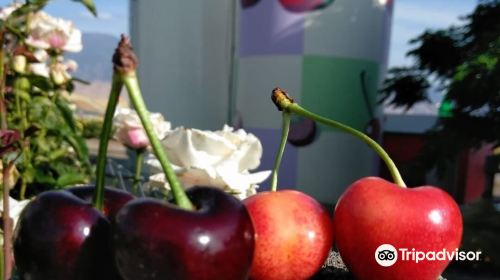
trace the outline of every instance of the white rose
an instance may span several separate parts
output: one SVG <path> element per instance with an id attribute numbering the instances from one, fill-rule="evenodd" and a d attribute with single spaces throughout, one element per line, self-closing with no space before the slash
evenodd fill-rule
<path id="1" fill-rule="evenodd" d="M 18 201 L 14 199 L 9 197 L 9 207 L 10 217 L 12 218 L 13 222 L 13 227 L 14 229 L 18 221 L 20 215 L 22 211 L 30 201 L 31 200 L 26 200 Z M 3 232 L 0 228 L 0 245 L 3 245 Z M 3 202 L 1 198 L 0 201 L 0 210 L 3 214 Z"/>
<path id="2" fill-rule="evenodd" d="M 54 49 L 71 52 L 78 52 L 82 50 L 81 31 L 75 28 L 72 22 L 59 18 L 55 18 L 40 10 L 31 17 L 29 27 L 29 35 L 26 41 L 27 44 L 33 47 L 41 49 Z"/>
<path id="3" fill-rule="evenodd" d="M 33 56 L 37 59 L 38 62 L 45 62 L 49 57 L 48 53 L 44 50 L 42 49 L 38 49 L 33 52 Z"/>
<path id="4" fill-rule="evenodd" d="M 12 60 L 12 66 L 11 66 L 14 71 L 18 73 L 24 73 L 26 68 L 27 62 L 27 58 L 23 55 L 15 55 Z"/>
<path id="5" fill-rule="evenodd" d="M 12 3 L 6 7 L 0 8 L 0 20 L 5 20 L 16 10 L 23 5 L 20 3 Z"/>
<path id="6" fill-rule="evenodd" d="M 50 76 L 53 82 L 57 85 L 61 85 L 66 83 L 72 79 L 72 78 L 68 71 L 68 66 L 64 63 L 58 62 L 50 66 Z"/>
<path id="7" fill-rule="evenodd" d="M 44 63 L 30 63 L 28 67 L 30 72 L 36 75 L 41 76 L 48 78 L 50 74 L 49 67 Z"/>
<path id="8" fill-rule="evenodd" d="M 113 122 L 116 129 L 115 131 L 114 138 L 130 148 L 136 149 L 145 148 L 149 145 L 149 141 L 143 127 L 139 117 L 134 110 L 127 108 L 120 108 L 116 111 Z M 166 121 L 161 113 L 149 113 L 150 119 L 153 125 L 154 131 L 159 139 L 163 139 L 171 128 L 170 122 Z"/>
<path id="9" fill-rule="evenodd" d="M 225 190 L 240 198 L 244 198 L 255 193 L 258 184 L 264 181 L 270 175 L 271 171 L 249 173 L 260 165 L 260 159 L 262 155 L 262 145 L 257 137 L 240 129 L 235 131 L 226 124 L 223 129 L 218 131 L 204 131 L 196 129 L 188 129 L 181 127 L 169 132 L 162 142 L 163 146 L 173 165 L 176 173 L 183 186 L 187 188 L 196 185 L 201 185 L 217 187 Z M 169 188 L 162 173 L 153 175 L 150 179 L 152 186 L 161 186 Z M 155 159 L 150 159 L 146 162 L 156 171 L 161 172 L 160 163 Z"/>

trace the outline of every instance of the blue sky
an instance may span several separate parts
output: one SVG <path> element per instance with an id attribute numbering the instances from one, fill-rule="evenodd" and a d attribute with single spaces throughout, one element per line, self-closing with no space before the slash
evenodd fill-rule
<path id="1" fill-rule="evenodd" d="M 74 22 L 75 26 L 85 32 L 97 32 L 111 34 L 118 36 L 123 33 L 128 34 L 128 25 L 129 15 L 128 0 L 93 0 L 98 10 L 98 18 L 93 17 L 86 9 L 84 6 L 77 2 L 66 0 L 51 0 L 45 10 L 48 13 L 54 16 L 65 18 Z M 14 2 L 9 0 L 0 0 L 0 6 L 4 6 L 9 3 Z"/>
<path id="2" fill-rule="evenodd" d="M 389 61 L 389 66 L 397 66 L 411 64 L 411 59 L 405 57 L 405 53 L 412 47 L 408 45 L 408 41 L 427 29 L 445 28 L 451 25 L 460 23 L 459 17 L 471 12 L 476 4 L 478 0 L 393 0 L 395 3 L 390 54 Z M 118 37 L 122 33 L 128 34 L 128 27 L 129 13 L 128 0 L 94 0 L 98 10 L 99 18 L 94 18 L 81 4 L 68 0 L 51 0 L 46 11 L 55 16 L 61 17 L 72 20 L 76 26 L 85 32 L 98 32 L 112 34 Z M 0 6 L 3 6 L 13 1 L 7 0 L 0 0 Z M 360 1 L 371 1 L 369 0 L 357 0 Z"/>
<path id="3" fill-rule="evenodd" d="M 408 41 L 422 33 L 426 29 L 431 29 L 446 28 L 453 24 L 456 25 L 460 24 L 459 16 L 462 16 L 472 12 L 477 3 L 477 0 L 394 0 L 395 2 L 391 41 L 391 45 L 389 61 L 389 66 L 398 66 L 411 64 L 412 59 L 405 57 L 405 53 L 413 47 L 408 45 Z"/>

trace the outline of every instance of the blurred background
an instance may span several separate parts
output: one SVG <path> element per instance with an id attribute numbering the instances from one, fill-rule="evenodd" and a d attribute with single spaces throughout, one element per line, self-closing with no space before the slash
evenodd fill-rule
<path id="1" fill-rule="evenodd" d="M 460 27 L 467 24 L 466 16 L 472 13 L 480 2 L 473 0 L 449 1 L 382 0 L 330 1 L 237 1 L 221 0 L 208 2 L 204 1 L 96 1 L 99 13 L 97 18 L 70 1 L 56 0 L 48 5 L 47 12 L 73 21 L 83 32 L 83 52 L 67 54 L 80 64 L 75 76 L 91 82 L 89 86 L 77 84 L 77 93 L 73 98 L 81 111 L 104 111 L 111 78 L 110 59 L 121 33 L 130 35 L 141 62 L 139 73 L 143 90 L 151 110 L 161 112 L 173 125 L 218 130 L 225 123 L 246 129 L 257 135 L 263 143 L 264 153 L 261 169 L 271 169 L 280 129 L 280 115 L 269 100 L 270 91 L 277 86 L 286 90 L 300 103 L 307 108 L 365 131 L 381 141 L 401 167 L 409 185 L 435 184 L 443 186 L 461 202 L 468 202 L 480 197 L 487 183 L 484 168 L 485 157 L 492 152 L 491 146 L 470 150 L 465 148 L 456 159 L 441 166 L 426 167 L 413 161 L 420 153 L 426 141 L 426 132 L 434 128 L 439 119 L 439 109 L 446 92 L 435 73 L 429 73 L 429 87 L 424 98 L 415 102 L 409 93 L 408 102 L 390 96 L 385 103 L 378 103 L 384 95 L 380 93 L 388 69 L 417 66 L 419 57 L 405 55 L 421 43 L 409 43 L 427 31 L 446 30 L 452 26 Z M 347 185 L 358 178 L 368 175 L 388 175 L 368 148 L 341 133 L 296 118 L 291 137 L 296 143 L 287 148 L 280 180 L 284 187 L 305 189 L 324 202 L 334 201 Z"/>
<path id="2" fill-rule="evenodd" d="M 98 114 L 104 112 L 111 81 L 111 56 L 121 33 L 130 35 L 140 61 L 139 76 L 147 104 L 151 111 L 161 112 L 173 125 L 215 130 L 226 124 L 252 132 L 262 141 L 264 152 L 260 170 L 271 170 L 280 135 L 281 115 L 270 101 L 271 90 L 278 86 L 286 90 L 304 107 L 364 131 L 380 142 L 396 162 L 409 186 L 436 185 L 446 190 L 461 204 L 465 221 L 464 249 L 484 250 L 482 263 L 451 265 L 449 279 L 499 279 L 500 271 L 500 159 L 498 147 L 500 136 L 500 1 L 458 0 L 199 0 L 143 1 L 95 0 L 99 14 L 97 19 L 70 1 L 58 0 L 49 2 L 47 13 L 73 21 L 83 32 L 83 52 L 67 55 L 79 63 L 76 77 L 89 81 L 91 85 L 78 85 L 72 99 L 81 114 Z M 290 139 L 281 167 L 280 186 L 305 191 L 327 205 L 333 204 L 346 187 L 358 178 L 371 175 L 389 178 L 388 172 L 376 156 L 363 144 L 342 133 L 296 117 L 293 121 Z M 126 151 L 115 150 L 117 159 Z M 125 97 L 120 105 L 129 106 Z M 11 1 L 1 0 L 2 7 Z M 260 187 L 266 190 L 268 181 Z"/>

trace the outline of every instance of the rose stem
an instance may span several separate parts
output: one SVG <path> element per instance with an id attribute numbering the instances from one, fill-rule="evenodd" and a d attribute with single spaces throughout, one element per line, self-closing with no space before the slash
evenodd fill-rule
<path id="1" fill-rule="evenodd" d="M 3 171 L 3 215 L 4 243 L 3 252 L 4 258 L 3 275 L 4 279 L 10 279 L 12 268 L 11 241 L 12 239 L 12 220 L 10 217 L 9 194 L 9 177 L 14 164 L 11 162 L 7 164 L 4 160 Z"/>
<path id="2" fill-rule="evenodd" d="M 31 166 L 31 151 L 29 147 L 29 137 L 25 137 L 24 133 L 28 126 L 27 112 L 25 102 L 21 100 L 20 95 L 23 91 L 29 93 L 31 89 L 30 81 L 26 78 L 22 77 L 18 77 L 14 79 L 13 86 L 13 91 L 15 95 L 15 102 L 18 116 L 21 120 L 20 130 L 21 140 L 21 151 L 24 163 L 26 168 Z M 24 176 L 21 176 L 21 185 L 19 195 L 20 200 L 24 200 L 28 183 Z"/>
<path id="3" fill-rule="evenodd" d="M 106 110 L 103 124 L 101 132 L 98 153 L 96 171 L 96 185 L 93 198 L 93 206 L 97 209 L 101 211 L 103 210 L 104 203 L 105 175 L 107 156 L 108 145 L 111 135 L 113 119 L 123 84 L 121 77 L 115 72 L 112 78 L 112 85 Z"/>
<path id="4" fill-rule="evenodd" d="M 152 148 L 155 155 L 158 159 L 166 176 L 168 182 L 171 188 L 174 199 L 177 205 L 183 209 L 192 210 L 195 208 L 194 207 L 177 179 L 170 162 L 153 128 L 153 126 L 150 120 L 149 113 L 144 102 L 136 74 L 136 70 L 138 62 L 127 37 L 123 36 L 120 45 L 115 54 L 120 61 L 114 65 L 119 67 L 119 73 L 129 94 L 130 99 L 136 111 L 140 118 L 145 131 L 149 139 Z"/>
<path id="5" fill-rule="evenodd" d="M 278 173 L 280 165 L 286 145 L 289 131 L 290 123 L 290 114 L 289 112 L 284 110 L 282 114 L 282 129 L 281 140 L 280 144 L 279 149 L 276 155 L 273 171 L 272 172 L 271 191 L 277 191 Z"/>
<path id="6" fill-rule="evenodd" d="M 12 240 L 12 221 L 10 217 L 10 208 L 9 201 L 10 197 L 8 184 L 10 171 L 13 165 L 12 163 L 7 163 L 6 159 L 2 157 L 3 171 L 3 211 L 2 215 L 3 221 L 3 270 L 1 275 L 4 280 L 10 279 L 12 268 L 12 258 L 11 254 Z M 8 129 L 7 118 L 7 113 L 5 101 L 5 88 L 6 76 L 5 53 L 3 46 L 4 46 L 4 32 L 0 30 L 0 45 L 2 48 L 0 51 L 0 116 L 0 129 L 4 131 Z"/>
<path id="7" fill-rule="evenodd" d="M 135 172 L 133 182 L 132 193 L 137 194 L 138 192 L 138 188 L 141 181 L 141 177 L 143 161 L 144 157 L 144 149 L 135 149 L 136 156 L 135 161 Z"/>
<path id="8" fill-rule="evenodd" d="M 288 112 L 311 119 L 318 122 L 341 130 L 359 138 L 377 153 L 384 162 L 388 168 L 395 183 L 401 187 L 406 187 L 406 186 L 396 166 L 393 161 L 384 149 L 375 141 L 365 134 L 353 128 L 336 121 L 315 114 L 303 108 L 294 101 L 286 92 L 279 88 L 275 88 L 272 93 L 272 99 L 279 110 Z"/>

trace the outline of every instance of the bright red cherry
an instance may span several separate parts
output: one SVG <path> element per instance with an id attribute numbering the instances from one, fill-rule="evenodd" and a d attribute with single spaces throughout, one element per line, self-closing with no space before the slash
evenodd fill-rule
<path id="1" fill-rule="evenodd" d="M 273 279 L 280 280 L 292 280 L 308 279 L 318 271 L 324 263 L 332 246 L 333 232 L 330 215 L 324 207 L 308 195 L 294 190 L 282 190 L 278 191 L 262 192 L 243 200 L 253 220 L 255 232 L 255 252 L 251 270 L 251 278 L 257 280 L 269 280 Z"/>
<path id="2" fill-rule="evenodd" d="M 368 279 L 410 279 L 435 280 L 444 270 L 448 264 L 449 260 L 437 261 L 421 261 L 417 263 L 412 261 L 403 261 L 399 249 L 405 249 L 426 252 L 432 251 L 437 252 L 444 250 L 454 252 L 459 247 L 462 234 L 462 219 L 460 211 L 454 200 L 445 192 L 439 188 L 427 186 L 412 188 L 403 188 L 382 179 L 373 177 L 367 177 L 359 180 L 352 184 L 341 197 L 338 202 L 334 214 L 334 228 L 337 247 L 344 262 L 357 279 L 363 280 Z M 383 244 L 389 244 L 393 246 L 399 255 L 396 262 L 391 266 L 385 267 L 378 264 L 375 258 L 376 249 Z"/>

